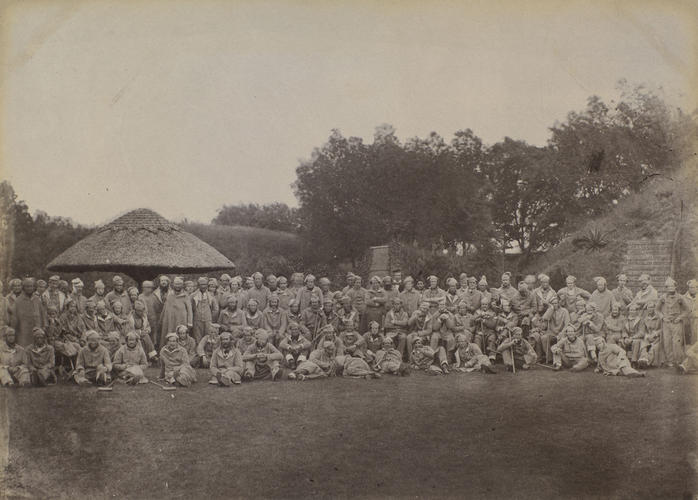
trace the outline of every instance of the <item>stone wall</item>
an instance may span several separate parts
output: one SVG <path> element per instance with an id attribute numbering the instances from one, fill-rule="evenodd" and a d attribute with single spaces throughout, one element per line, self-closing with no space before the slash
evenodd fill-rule
<path id="1" fill-rule="evenodd" d="M 628 285 L 635 293 L 639 288 L 638 276 L 646 272 L 652 279 L 651 283 L 661 294 L 665 289 L 664 283 L 667 277 L 671 275 L 672 269 L 672 240 L 646 240 L 630 240 L 626 242 L 627 248 L 625 258 L 622 267 L 622 272 L 628 276 Z"/>

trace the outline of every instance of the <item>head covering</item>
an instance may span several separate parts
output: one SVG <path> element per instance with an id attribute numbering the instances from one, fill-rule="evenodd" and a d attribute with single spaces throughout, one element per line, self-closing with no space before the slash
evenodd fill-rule
<path id="1" fill-rule="evenodd" d="M 676 281 L 671 277 L 667 277 L 667 278 L 665 281 L 665 286 L 667 287 L 674 286 L 675 288 L 676 284 Z"/>
<path id="2" fill-rule="evenodd" d="M 249 299 L 247 303 L 247 305 L 249 305 L 253 303 L 256 305 L 260 305 L 259 304 L 257 300 L 253 298 L 254 299 Z"/>
<path id="3" fill-rule="evenodd" d="M 137 341 L 138 339 L 138 335 L 133 331 L 126 333 L 126 340 L 133 339 Z"/>
<path id="4" fill-rule="evenodd" d="M 139 291 L 137 287 L 136 286 L 132 286 L 128 288 L 127 293 L 129 294 L 134 290 L 138 293 Z"/>
<path id="5" fill-rule="evenodd" d="M 173 338 L 176 340 L 178 339 L 178 337 L 177 333 L 173 332 L 171 332 L 167 334 L 165 338 L 166 338 L 167 342 L 168 341 Z"/>
<path id="6" fill-rule="evenodd" d="M 82 280 L 78 278 L 74 278 L 71 282 L 73 286 L 83 285 L 83 284 Z"/>
<path id="7" fill-rule="evenodd" d="M 392 284 L 392 278 L 389 276 L 384 276 L 382 279 L 382 283 L 385 284 Z"/>
<path id="8" fill-rule="evenodd" d="M 33 335 L 34 340 L 35 339 L 38 337 L 43 336 L 45 337 L 45 334 L 44 330 L 38 327 L 34 327 L 32 331 Z"/>
<path id="9" fill-rule="evenodd" d="M 698 287 L 698 281 L 694 279 L 692 279 L 688 281 L 687 284 L 688 287 Z"/>
<path id="10" fill-rule="evenodd" d="M 408 281 L 413 283 L 414 282 L 414 278 L 412 276 L 408 276 L 403 279 L 404 284 L 405 283 L 408 282 Z"/>
<path id="11" fill-rule="evenodd" d="M 41 279 L 37 280 L 37 286 L 40 285 L 45 285 L 47 284 L 45 280 Z"/>
<path id="12" fill-rule="evenodd" d="M 514 327 L 511 331 L 512 335 L 517 334 L 522 334 L 523 332 L 522 328 L 518 327 Z"/>
<path id="13" fill-rule="evenodd" d="M 511 272 L 507 271 L 503 273 L 501 277 L 502 279 L 506 277 L 511 278 L 512 275 Z"/>
<path id="14" fill-rule="evenodd" d="M 319 281 L 319 284 L 327 284 L 329 285 L 331 283 L 329 279 L 330 278 L 325 277 L 321 277 Z"/>
<path id="15" fill-rule="evenodd" d="M 170 278 L 166 275 L 161 275 L 159 278 L 159 282 L 162 283 L 164 281 L 166 281 L 168 283 L 170 282 Z"/>
<path id="16" fill-rule="evenodd" d="M 478 284 L 481 285 L 487 286 L 488 284 L 487 280 L 485 275 L 483 275 L 480 280 Z"/>
<path id="17" fill-rule="evenodd" d="M 104 287 L 105 286 L 104 282 L 100 279 L 99 279 L 94 282 L 94 286 L 96 287 L 100 286 Z"/>
<path id="18" fill-rule="evenodd" d="M 220 276 L 220 280 L 222 281 L 226 280 L 229 281 L 231 280 L 231 277 L 226 273 L 224 273 L 224 274 Z"/>
<path id="19" fill-rule="evenodd" d="M 566 278 L 566 282 L 572 282 L 572 283 L 576 282 L 576 277 L 572 275 L 568 275 Z"/>
<path id="20" fill-rule="evenodd" d="M 314 275 L 310 274 L 309 274 L 305 276 L 304 281 L 306 284 L 311 278 L 314 281 L 316 279 Z"/>
<path id="21" fill-rule="evenodd" d="M 199 277 L 197 281 L 198 284 L 208 284 L 208 278 L 204 277 Z"/>
<path id="22" fill-rule="evenodd" d="M 100 336 L 96 331 L 92 330 L 91 330 L 86 333 L 86 338 L 88 341 L 91 340 L 95 340 L 99 341 L 100 340 Z"/>
<path id="23" fill-rule="evenodd" d="M 456 342 L 466 342 L 467 340 L 467 336 L 463 334 L 457 334 L 455 338 L 456 340 Z"/>
<path id="24" fill-rule="evenodd" d="M 323 304 L 328 304 L 326 303 L 332 304 L 334 303 L 333 299 L 330 297 L 328 296 L 323 299 Z"/>
<path id="25" fill-rule="evenodd" d="M 229 332 L 225 331 L 220 334 L 220 339 L 223 340 L 228 339 L 232 339 L 232 334 Z"/>
<path id="26" fill-rule="evenodd" d="M 325 349 L 334 347 L 336 345 L 331 341 L 324 341 L 323 344 L 323 348 Z"/>
<path id="27" fill-rule="evenodd" d="M 35 283 L 35 282 L 34 278 L 30 277 L 29 277 L 22 279 L 22 285 L 34 285 Z"/>
<path id="28" fill-rule="evenodd" d="M 54 275 L 50 277 L 49 278 L 48 280 L 49 282 L 54 281 L 60 281 L 60 277 L 58 275 Z"/>
<path id="29" fill-rule="evenodd" d="M 451 277 L 446 280 L 446 285 L 450 287 L 450 286 L 454 286 L 458 283 L 456 279 L 452 277 Z"/>
<path id="30" fill-rule="evenodd" d="M 540 273 L 538 276 L 538 280 L 542 282 L 544 281 L 548 281 L 550 280 L 549 276 L 544 273 Z"/>
<path id="31" fill-rule="evenodd" d="M 627 281 L 628 279 L 626 274 L 622 273 L 617 275 L 617 280 L 619 280 L 623 279 Z"/>
<path id="32" fill-rule="evenodd" d="M 255 333 L 255 336 L 258 341 L 267 342 L 269 337 L 269 335 L 267 331 L 263 329 L 257 329 Z"/>
<path id="33" fill-rule="evenodd" d="M 153 281 L 145 280 L 147 281 L 143 281 L 142 286 L 144 288 L 154 288 L 154 284 Z"/>
<path id="34" fill-rule="evenodd" d="M 122 276 L 116 275 L 115 275 L 112 280 L 113 283 L 115 284 L 119 283 L 123 283 L 123 278 L 120 277 Z"/>
<path id="35" fill-rule="evenodd" d="M 183 284 L 184 284 L 184 281 L 182 277 L 181 277 L 178 276 L 173 279 L 173 284 L 178 284 L 176 283 Z"/>
<path id="36" fill-rule="evenodd" d="M 389 337 L 385 337 L 382 342 L 382 345 L 390 344 L 392 347 L 393 343 L 393 342 L 391 338 Z"/>
<path id="37" fill-rule="evenodd" d="M 643 281 L 651 281 L 651 280 L 650 276 L 646 273 L 644 273 L 639 276 L 638 281 L 642 282 Z"/>
<path id="38" fill-rule="evenodd" d="M 606 283 L 606 279 L 603 277 L 594 277 L 593 279 L 596 283 L 598 285 L 602 283 L 605 285 Z"/>

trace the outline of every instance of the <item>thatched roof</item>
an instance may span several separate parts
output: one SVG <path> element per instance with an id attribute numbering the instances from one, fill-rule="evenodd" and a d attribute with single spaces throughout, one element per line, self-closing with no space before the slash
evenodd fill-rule
<path id="1" fill-rule="evenodd" d="M 111 272 L 120 272 L 139 278 L 145 274 L 154 276 L 161 273 L 193 273 L 232 269 L 236 266 L 227 258 L 211 246 L 149 209 L 136 209 L 99 228 L 55 258 L 47 267 L 50 271 L 71 272 L 100 271 Z"/>

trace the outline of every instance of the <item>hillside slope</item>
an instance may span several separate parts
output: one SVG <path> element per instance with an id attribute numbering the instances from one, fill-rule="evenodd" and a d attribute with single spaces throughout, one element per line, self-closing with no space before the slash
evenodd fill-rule
<path id="1" fill-rule="evenodd" d="M 521 269 L 522 273 L 546 272 L 550 277 L 554 287 L 564 286 L 564 278 L 569 274 L 576 275 L 579 285 L 588 290 L 595 288 L 593 276 L 605 276 L 615 287 L 615 276 L 621 272 L 628 240 L 675 240 L 680 260 L 675 276 L 679 281 L 679 290 L 685 290 L 685 281 L 696 276 L 696 253 L 698 233 L 695 229 L 698 219 L 698 161 L 692 160 L 686 164 L 670 178 L 657 176 L 648 179 L 641 192 L 630 195 L 607 214 L 586 224 L 549 251 L 535 258 Z M 587 251 L 575 247 L 572 242 L 576 238 L 587 236 L 593 231 L 604 233 L 607 245 L 597 251 Z M 676 239 L 679 226 L 683 229 Z M 636 283 L 629 283 L 633 288 Z"/>

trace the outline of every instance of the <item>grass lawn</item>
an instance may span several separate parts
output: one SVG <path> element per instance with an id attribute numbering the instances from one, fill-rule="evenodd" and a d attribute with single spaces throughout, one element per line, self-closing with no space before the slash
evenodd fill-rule
<path id="1" fill-rule="evenodd" d="M 696 402 L 698 376 L 677 376 L 672 371 L 654 370 L 644 379 L 604 377 L 589 371 L 581 374 L 557 373 L 540 368 L 526 373 L 487 376 L 477 373 L 432 377 L 419 373 L 406 378 L 384 377 L 379 380 L 332 379 L 303 382 L 255 382 L 227 389 L 207 385 L 207 373 L 199 370 L 199 383 L 169 394 L 152 385 L 133 387 L 117 385 L 111 394 L 67 384 L 45 389 L 0 390 L 0 400 L 9 413 L 9 459 L 6 482 L 8 496 L 173 498 L 353 496 L 367 497 L 464 496 L 475 498 L 644 497 L 679 497 L 698 494 L 696 440 L 697 417 Z"/>

